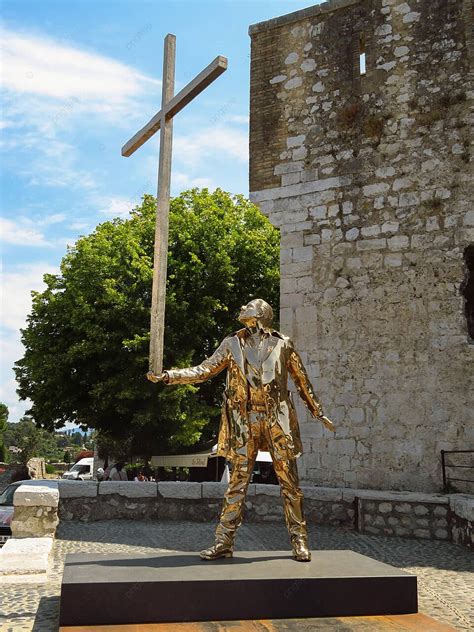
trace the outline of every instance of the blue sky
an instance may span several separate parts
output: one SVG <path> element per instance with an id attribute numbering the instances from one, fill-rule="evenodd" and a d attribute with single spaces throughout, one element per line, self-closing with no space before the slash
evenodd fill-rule
<path id="1" fill-rule="evenodd" d="M 31 306 L 30 291 L 41 289 L 43 273 L 56 272 L 68 245 L 110 217 L 126 215 L 144 193 L 156 193 L 158 134 L 129 158 L 121 158 L 120 147 L 160 109 L 163 38 L 169 32 L 177 35 L 176 90 L 181 89 L 218 54 L 229 57 L 229 69 L 175 118 L 172 187 L 173 195 L 192 186 L 220 187 L 234 193 L 248 193 L 249 24 L 319 3 L 300 0 L 67 0 L 2 0 L 2 35 L 1 192 L 2 299 L 0 400 L 9 405 L 11 421 L 17 421 L 28 405 L 17 400 L 12 364 L 23 355 L 19 332 Z"/>

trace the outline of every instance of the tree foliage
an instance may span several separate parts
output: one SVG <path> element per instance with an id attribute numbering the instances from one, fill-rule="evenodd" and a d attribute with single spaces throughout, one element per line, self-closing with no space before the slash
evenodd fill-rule
<path id="1" fill-rule="evenodd" d="M 47 460 L 60 461 L 62 457 L 63 452 L 57 443 L 56 435 L 44 429 L 37 427 L 31 418 L 25 416 L 17 423 L 8 423 L 5 432 L 5 443 L 7 447 L 14 446 L 20 449 L 20 452 L 11 456 L 10 460 L 17 461 L 25 464 L 33 457 L 42 457 Z"/>
<path id="2" fill-rule="evenodd" d="M 118 219 L 100 224 L 93 233 L 80 239 L 62 260 L 60 275 L 45 275 L 46 290 L 33 294 L 33 305 L 26 329 L 21 332 L 26 355 L 15 365 L 20 397 L 33 401 L 29 413 L 38 425 L 49 429 L 60 428 L 67 422 L 96 429 L 112 440 L 128 441 L 133 454 L 148 456 L 153 453 L 174 451 L 212 437 L 216 430 L 221 397 L 221 383 L 215 380 L 200 387 L 153 385 L 144 378 L 148 365 L 149 325 L 155 214 L 155 199 L 147 194 L 128 220 Z M 195 364 L 211 353 L 226 334 L 239 327 L 235 317 L 241 304 L 255 297 L 263 297 L 278 311 L 279 285 L 279 235 L 255 206 L 241 196 L 232 196 L 220 190 L 211 193 L 194 189 L 171 200 L 164 366 L 168 367 Z"/>

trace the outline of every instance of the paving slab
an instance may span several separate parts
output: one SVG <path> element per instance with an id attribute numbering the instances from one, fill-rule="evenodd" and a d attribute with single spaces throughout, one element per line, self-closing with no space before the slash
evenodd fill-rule
<path id="1" fill-rule="evenodd" d="M 10 538 L 0 550 L 0 584 L 39 583 L 45 583 L 47 580 L 47 573 L 50 555 L 53 547 L 53 539 L 46 537 L 44 538 Z"/>
<path id="2" fill-rule="evenodd" d="M 52 565 L 48 574 L 48 582 L 43 585 L 16 585 L 0 587 L 0 631 L 6 632 L 50 632 L 58 630 L 59 598 L 65 558 L 68 553 L 111 554 L 154 554 L 158 551 L 196 551 L 209 545 L 214 537 L 215 523 L 210 522 L 170 521 L 113 520 L 90 523 L 60 523 L 52 554 Z M 464 547 L 450 543 L 362 534 L 346 529 L 312 524 L 308 525 L 312 550 L 349 549 L 418 575 L 419 612 L 447 625 L 459 632 L 471 632 L 474 628 L 474 555 Z M 282 550 L 289 541 L 283 520 L 281 523 L 252 524 L 244 523 L 239 530 L 236 546 L 237 550 Z M 338 619 L 309 619 L 296 628 L 279 628 L 283 630 L 346 632 L 376 630 L 365 626 L 365 621 Z M 169 628 L 170 632 L 187 630 L 183 628 Z M 224 629 L 215 625 L 211 632 Z M 258 632 L 267 632 L 263 626 Z M 175 627 L 180 624 L 163 624 Z M 164 627 L 158 632 L 168 632 Z"/>

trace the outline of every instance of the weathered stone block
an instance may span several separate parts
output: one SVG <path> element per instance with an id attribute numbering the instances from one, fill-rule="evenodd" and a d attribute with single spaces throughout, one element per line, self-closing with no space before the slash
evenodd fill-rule
<path id="1" fill-rule="evenodd" d="M 49 565 L 49 560 L 53 545 L 53 538 L 45 537 L 23 538 L 22 539 L 10 538 L 0 550 L 0 583 L 45 583 L 47 579 L 47 573 Z"/>
<path id="2" fill-rule="evenodd" d="M 426 529 L 415 529 L 414 532 L 415 537 L 425 539 L 430 539 L 430 531 Z"/>
<path id="3" fill-rule="evenodd" d="M 394 250 L 396 251 L 408 248 L 409 246 L 409 237 L 405 235 L 398 235 L 390 238 L 386 241 L 390 250 Z"/>
<path id="4" fill-rule="evenodd" d="M 224 495 L 227 488 L 227 484 L 218 482 L 202 482 L 202 498 L 223 498 Z"/>
<path id="5" fill-rule="evenodd" d="M 474 524 L 474 496 L 465 494 L 453 494 L 449 496 L 449 502 L 451 511 L 461 518 L 470 522 Z"/>
<path id="6" fill-rule="evenodd" d="M 49 537 L 54 537 L 59 520 L 58 515 L 59 493 L 57 489 L 52 489 L 47 487 L 22 485 L 17 490 L 14 495 L 14 512 L 11 527 L 12 533 L 14 538 Z"/>
<path id="7" fill-rule="evenodd" d="M 153 482 L 117 481 L 105 481 L 98 484 L 98 495 L 106 495 L 115 494 L 129 498 L 153 498 L 157 497 L 157 483 Z"/>
<path id="8" fill-rule="evenodd" d="M 387 240 L 385 239 L 375 239 L 358 241 L 356 247 L 359 251 L 367 251 L 378 250 L 386 248 L 387 244 Z"/>
<path id="9" fill-rule="evenodd" d="M 158 483 L 158 493 L 165 498 L 202 498 L 202 484 L 198 482 L 185 482 L 163 481 Z"/>
<path id="10" fill-rule="evenodd" d="M 59 494 L 60 498 L 76 498 L 83 497 L 85 498 L 96 497 L 98 493 L 98 483 L 95 481 L 71 481 L 63 480 L 58 482 Z"/>
<path id="11" fill-rule="evenodd" d="M 350 229 L 345 233 L 345 238 L 349 241 L 355 241 L 359 235 L 359 229 L 355 227 L 354 227 Z"/>
<path id="12" fill-rule="evenodd" d="M 446 540 L 449 539 L 449 534 L 447 530 L 445 529 L 436 529 L 435 534 L 436 539 Z"/>
<path id="13" fill-rule="evenodd" d="M 22 485 L 15 491 L 14 498 L 14 507 L 52 507 L 57 508 L 59 503 L 59 493 L 57 489 L 53 489 L 45 486 Z"/>
<path id="14" fill-rule="evenodd" d="M 365 185 L 363 188 L 363 194 L 367 197 L 371 197 L 385 193 L 390 189 L 390 185 L 384 182 L 380 182 L 375 184 Z"/>
<path id="15" fill-rule="evenodd" d="M 407 207 L 417 205 L 420 203 L 420 198 L 418 193 L 414 192 L 409 192 L 403 193 L 399 196 L 399 207 Z"/>
<path id="16" fill-rule="evenodd" d="M 272 485 L 260 484 L 256 483 L 255 486 L 255 496 L 261 495 L 266 496 L 281 496 L 280 485 Z"/>
<path id="17" fill-rule="evenodd" d="M 429 509 L 425 506 L 421 505 L 417 505 L 414 509 L 414 513 L 418 516 L 422 516 L 427 514 L 429 513 Z"/>
<path id="18" fill-rule="evenodd" d="M 317 487 L 307 486 L 302 486 L 302 491 L 306 499 L 325 501 L 342 501 L 342 489 L 338 488 Z"/>

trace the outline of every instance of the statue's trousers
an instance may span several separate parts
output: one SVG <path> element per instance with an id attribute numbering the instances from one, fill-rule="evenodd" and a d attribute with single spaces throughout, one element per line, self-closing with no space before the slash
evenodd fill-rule
<path id="1" fill-rule="evenodd" d="M 296 459 L 292 458 L 282 458 L 282 449 L 276 450 L 276 446 L 285 444 L 286 438 L 277 424 L 270 425 L 265 412 L 257 412 L 251 411 L 249 415 L 250 436 L 245 449 L 246 454 L 233 454 L 231 459 L 232 469 L 229 485 L 224 498 L 224 502 L 218 526 L 216 530 L 216 539 L 232 546 L 236 531 L 242 521 L 245 499 L 258 450 L 268 450 L 272 457 L 274 469 L 280 485 L 284 503 L 284 511 L 287 528 L 291 538 L 298 535 L 307 536 L 306 524 L 303 509 L 303 495 L 300 489 Z"/>

